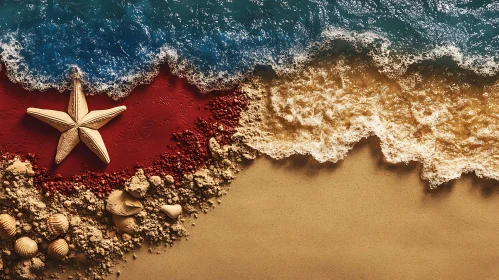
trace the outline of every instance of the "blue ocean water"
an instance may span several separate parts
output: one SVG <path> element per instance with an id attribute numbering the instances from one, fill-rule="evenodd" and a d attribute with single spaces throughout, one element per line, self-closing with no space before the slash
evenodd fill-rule
<path id="1" fill-rule="evenodd" d="M 270 65 L 280 74 L 309 59 L 312 52 L 335 47 L 332 41 L 342 39 L 370 53 L 386 72 L 399 73 L 412 63 L 441 56 L 451 56 L 460 66 L 484 75 L 495 75 L 499 70 L 499 2 L 492 0 L 485 1 L 347 0 L 338 1 L 314 0 L 135 0 L 131 1 L 115 0 L 70 0 L 60 1 L 54 0 L 32 1 L 0 0 L 0 53 L 10 78 L 30 89 L 64 88 L 68 86 L 69 70 L 76 65 L 83 74 L 86 84 L 97 91 L 105 91 L 116 97 L 125 95 L 138 83 L 151 78 L 160 63 L 168 62 L 174 73 L 185 77 L 205 91 L 230 86 L 252 72 L 256 65 Z"/>

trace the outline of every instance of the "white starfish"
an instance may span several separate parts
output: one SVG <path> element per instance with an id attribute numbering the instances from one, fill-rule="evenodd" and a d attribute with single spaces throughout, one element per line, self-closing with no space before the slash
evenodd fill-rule
<path id="1" fill-rule="evenodd" d="M 120 106 L 105 110 L 98 110 L 89 112 L 85 97 L 79 78 L 74 78 L 74 85 L 70 97 L 70 101 L 68 107 L 68 113 L 59 111 L 34 108 L 28 108 L 26 113 L 52 126 L 62 132 L 58 144 L 55 160 L 56 164 L 62 162 L 78 143 L 81 141 L 87 145 L 100 159 L 106 163 L 110 163 L 110 158 L 103 140 L 98 130 L 112 119 L 121 113 L 126 110 L 126 106 Z"/>

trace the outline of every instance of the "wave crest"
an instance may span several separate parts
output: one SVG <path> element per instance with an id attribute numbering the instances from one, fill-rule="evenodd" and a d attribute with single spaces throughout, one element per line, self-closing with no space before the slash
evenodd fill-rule
<path id="1" fill-rule="evenodd" d="M 314 62 L 306 66 L 300 74 L 292 77 L 274 79 L 267 83 L 262 79 L 254 79 L 241 87 L 250 100 L 249 110 L 243 114 L 238 131 L 250 146 L 277 159 L 296 154 L 311 155 L 320 162 L 330 161 L 336 162 L 344 158 L 350 149 L 363 138 L 376 135 L 380 140 L 382 151 L 387 162 L 394 163 L 416 161 L 423 163 L 423 178 L 428 179 L 432 188 L 458 177 L 463 173 L 475 172 L 478 176 L 499 179 L 499 84 L 495 78 L 484 78 L 453 70 L 448 67 L 422 66 L 396 78 L 391 78 L 381 73 L 367 60 L 349 57 L 338 57 Z"/>
<path id="2" fill-rule="evenodd" d="M 181 2 L 168 0 L 140 0 L 131 2 L 90 0 L 67 3 L 50 2 L 28 5 L 14 1 L 0 3 L 0 50 L 10 78 L 29 89 L 44 90 L 52 87 L 61 90 L 68 87 L 68 69 L 76 66 L 82 71 L 86 85 L 96 93 L 106 92 L 116 99 L 126 96 L 136 85 L 148 82 L 157 72 L 159 65 L 166 62 L 175 74 L 188 79 L 204 92 L 231 87 L 252 74 L 255 67 L 262 65 L 271 67 L 281 76 L 297 73 L 308 62 L 322 53 L 341 49 L 341 41 L 347 41 L 361 53 L 371 55 L 383 73 L 391 76 L 402 75 L 410 65 L 444 56 L 450 56 L 462 67 L 483 75 L 493 75 L 499 72 L 499 44 L 495 30 L 498 23 L 499 3 L 484 4 L 464 3 L 457 1 L 439 1 L 430 3 L 426 1 L 396 0 L 365 1 L 361 4 L 350 1 L 263 1 L 243 0 L 234 2 L 186 0 Z"/>

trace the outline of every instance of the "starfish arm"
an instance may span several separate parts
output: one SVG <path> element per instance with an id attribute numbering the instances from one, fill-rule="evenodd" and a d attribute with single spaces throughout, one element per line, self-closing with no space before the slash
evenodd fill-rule
<path id="1" fill-rule="evenodd" d="M 55 159 L 55 163 L 58 164 L 62 162 L 69 154 L 80 141 L 79 137 L 78 128 L 74 127 L 62 133 L 60 137 L 57 149 L 57 151 Z"/>
<path id="2" fill-rule="evenodd" d="M 76 126 L 76 124 L 73 120 L 67 113 L 58 111 L 52 110 L 33 108 L 28 108 L 27 111 L 28 114 L 48 124 L 57 129 L 61 132 L 63 132 Z"/>
<path id="3" fill-rule="evenodd" d="M 74 85 L 70 95 L 70 99 L 68 107 L 68 114 L 72 117 L 75 122 L 81 121 L 88 112 L 88 107 L 84 93 L 79 79 L 75 78 L 74 81 Z"/>
<path id="4" fill-rule="evenodd" d="M 97 110 L 89 112 L 83 119 L 80 123 L 80 127 L 81 126 L 93 129 L 98 129 L 100 128 L 127 109 L 126 106 L 120 106 L 105 110 Z"/>
<path id="5" fill-rule="evenodd" d="M 79 127 L 79 132 L 80 138 L 89 148 L 91 150 L 103 161 L 108 164 L 110 160 L 106 147 L 100 133 L 96 130 L 84 127 Z"/>

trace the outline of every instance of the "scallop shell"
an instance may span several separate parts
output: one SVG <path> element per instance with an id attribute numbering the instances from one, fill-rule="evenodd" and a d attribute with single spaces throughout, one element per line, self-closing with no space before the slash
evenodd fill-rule
<path id="1" fill-rule="evenodd" d="M 68 254 L 69 250 L 69 246 L 67 242 L 63 239 L 62 238 L 56 240 L 49 244 L 47 251 L 48 251 L 48 255 L 55 259 L 62 260 Z"/>
<path id="2" fill-rule="evenodd" d="M 32 239 L 28 237 L 25 236 L 18 239 L 16 241 L 14 245 L 15 252 L 20 256 L 27 259 L 35 256 L 38 250 L 38 246 L 36 242 Z"/>
<path id="3" fill-rule="evenodd" d="M 132 217 L 128 217 L 115 215 L 111 215 L 114 223 L 120 232 L 130 233 L 134 233 L 137 229 L 137 225 L 134 218 Z"/>
<path id="4" fill-rule="evenodd" d="M 62 214 L 54 214 L 49 217 L 47 221 L 47 226 L 49 230 L 52 234 L 57 235 L 64 233 L 68 230 L 69 226 L 69 222 L 66 216 Z"/>
<path id="5" fill-rule="evenodd" d="M 106 210 L 113 214 L 121 216 L 131 216 L 139 213 L 143 208 L 142 203 L 137 199 L 128 193 L 124 191 L 120 190 L 114 190 L 108 197 L 106 206 Z"/>
<path id="6" fill-rule="evenodd" d="M 7 214 L 0 214 L 0 238 L 3 239 L 8 239 L 12 237 L 16 234 L 16 222 L 15 218 Z"/>
<path id="7" fill-rule="evenodd" d="M 182 209 L 181 205 L 177 204 L 173 205 L 165 205 L 161 206 L 160 210 L 166 214 L 169 217 L 176 220 L 182 211 Z"/>

